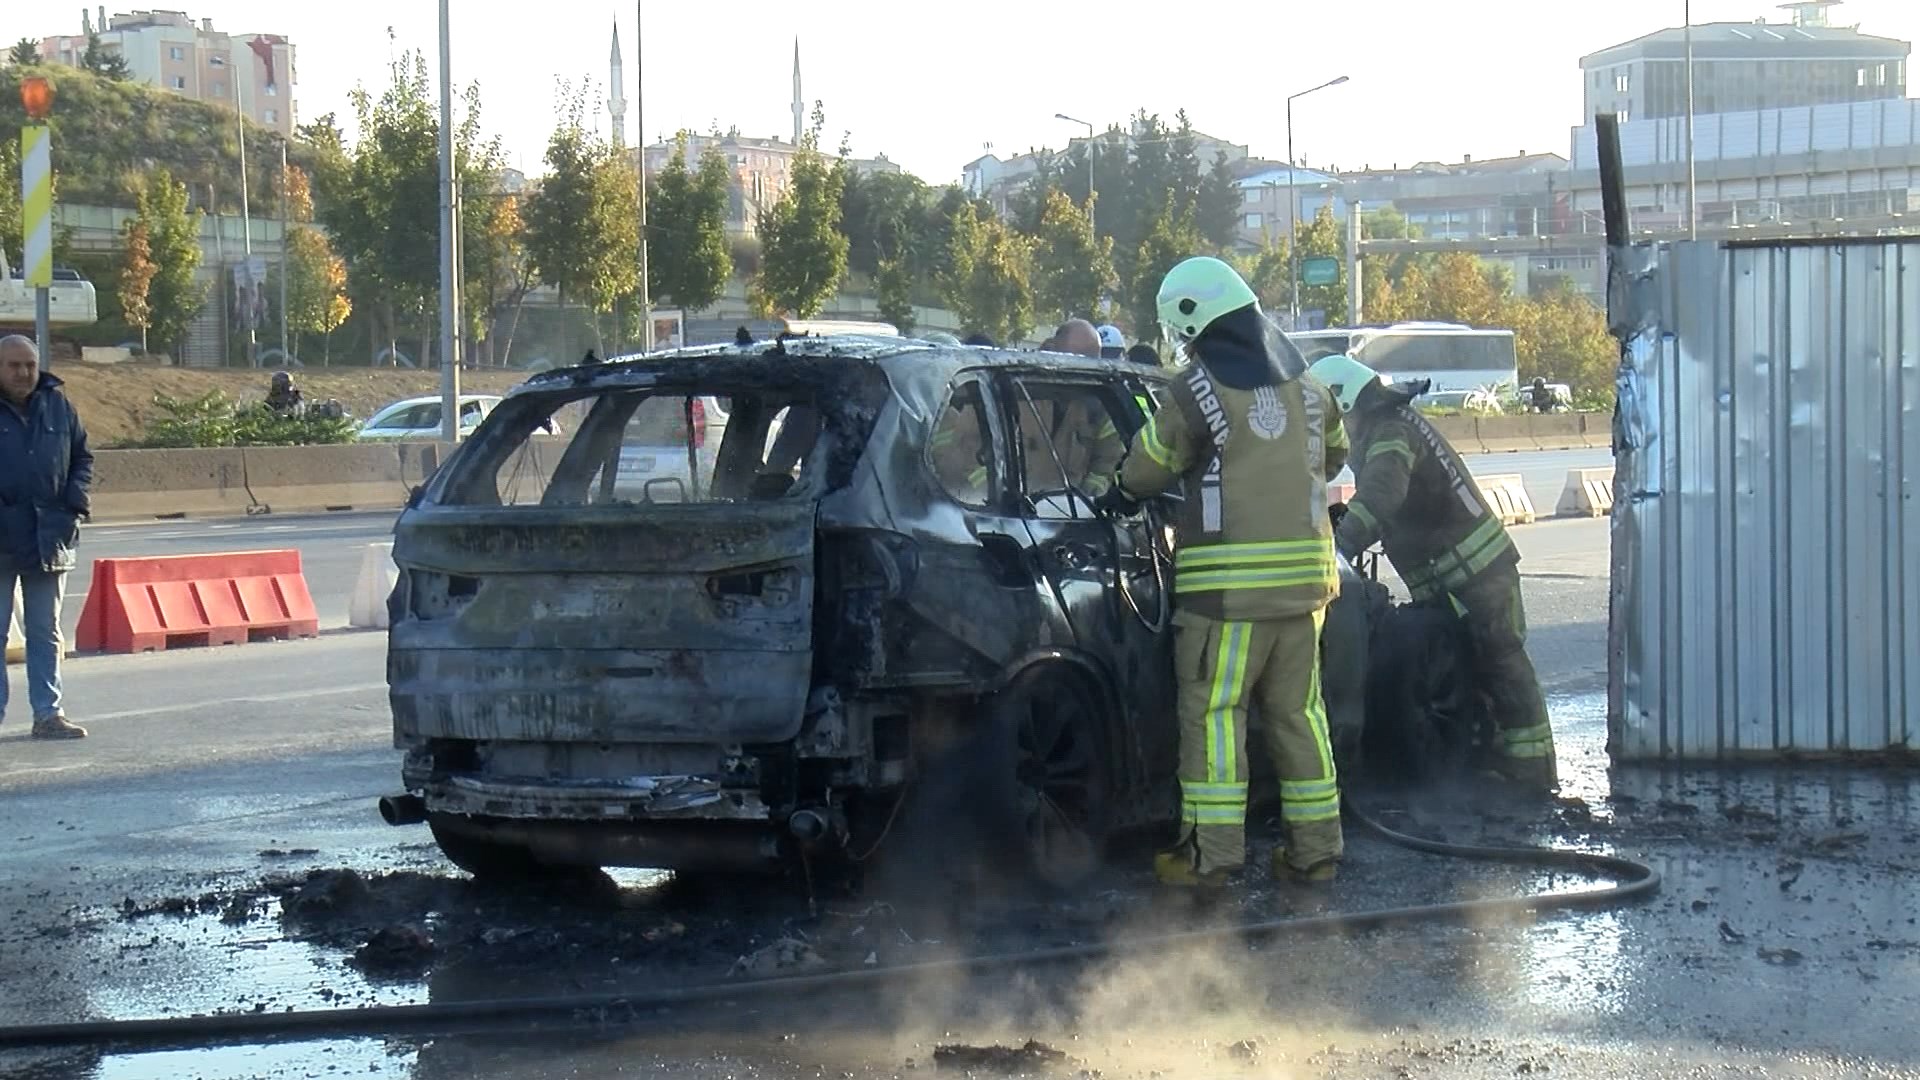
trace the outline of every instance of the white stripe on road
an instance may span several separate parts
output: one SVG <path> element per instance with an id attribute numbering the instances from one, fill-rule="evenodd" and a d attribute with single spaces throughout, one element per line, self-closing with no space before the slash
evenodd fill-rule
<path id="1" fill-rule="evenodd" d="M 85 719 L 90 722 L 147 716 L 177 712 L 218 708 L 230 708 L 236 705 L 262 704 L 387 690 L 388 683 L 383 682 L 376 684 L 364 684 L 321 690 L 306 690 L 266 695 L 251 695 L 106 713 L 89 713 Z"/>

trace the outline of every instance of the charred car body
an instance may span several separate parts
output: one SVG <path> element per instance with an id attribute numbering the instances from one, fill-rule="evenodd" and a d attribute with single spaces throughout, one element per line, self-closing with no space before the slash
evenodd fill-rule
<path id="1" fill-rule="evenodd" d="M 554 865 L 729 869 L 776 865 L 796 851 L 860 854 L 875 848 L 916 791 L 955 790 L 986 824 L 994 844 L 1046 879 L 1069 879 L 1090 869 L 1110 835 L 1171 820 L 1175 803 L 1167 531 L 1153 512 L 1122 521 L 1094 515 L 1087 490 L 1100 484 L 1164 384 L 1160 372 L 1109 361 L 942 346 L 902 339 L 827 338 L 672 353 L 538 375 L 510 394 L 416 497 L 396 525 L 388 681 L 406 792 L 382 803 L 391 822 L 426 820 L 451 860 L 479 874 Z M 1391 608 L 1382 586 L 1351 572 L 1326 624 L 1324 685 L 1337 745 L 1351 760 L 1366 728 L 1368 647 Z M 687 467 L 636 481 L 621 452 L 677 421 Z M 699 401 L 726 404 L 724 430 L 692 423 Z M 561 440 L 536 437 L 562 409 L 571 412 Z"/>

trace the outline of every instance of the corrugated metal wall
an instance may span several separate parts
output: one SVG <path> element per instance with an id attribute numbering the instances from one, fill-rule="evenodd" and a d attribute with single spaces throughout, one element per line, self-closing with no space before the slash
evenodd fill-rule
<path id="1" fill-rule="evenodd" d="M 1920 434 L 1920 238 L 1731 247 L 1701 242 L 1660 250 L 1630 313 L 1612 312 L 1614 324 L 1649 327 L 1628 341 L 1621 382 L 1610 640 L 1610 747 L 1617 760 L 1729 758 L 1920 749 Z"/>

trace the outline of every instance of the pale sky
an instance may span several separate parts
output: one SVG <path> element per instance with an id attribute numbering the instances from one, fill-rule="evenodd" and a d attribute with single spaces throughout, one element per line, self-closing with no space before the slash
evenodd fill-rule
<path id="1" fill-rule="evenodd" d="M 1286 156 L 1284 96 L 1343 74 L 1352 81 L 1295 102 L 1295 150 L 1305 164 L 1350 168 L 1551 151 L 1564 154 L 1581 109 L 1580 56 L 1682 21 L 1682 0 L 1485 0 L 1450 7 L 1423 0 L 1064 4 L 1040 0 L 977 0 L 952 4 L 891 0 L 746 0 L 712 5 L 680 0 L 644 0 L 645 132 L 649 140 L 683 127 L 736 126 L 746 135 L 787 137 L 793 40 L 800 37 L 805 100 L 824 99 L 830 150 L 846 131 L 860 157 L 883 153 L 932 183 L 951 183 L 988 142 L 1003 157 L 1042 145 L 1060 146 L 1083 129 L 1052 118 L 1059 111 L 1105 126 L 1141 107 L 1167 115 L 1184 106 L 1197 128 L 1278 160 Z M 598 0 L 454 0 L 454 81 L 481 81 L 485 128 L 504 137 L 511 163 L 536 174 L 554 113 L 556 79 L 590 79 L 604 91 L 612 24 L 620 22 L 632 135 L 641 44 L 635 41 L 636 4 Z M 283 33 L 298 47 L 297 108 L 302 122 L 332 110 L 349 122 L 348 92 L 357 84 L 384 85 L 389 50 L 423 49 L 437 66 L 437 4 L 432 0 L 147 0 L 142 6 L 177 6 L 225 31 Z M 1908 42 L 1920 39 L 1920 0 L 1848 0 L 1832 21 Z M 78 31 L 79 4 L 0 0 L 0 42 Z M 1692 0 L 1695 22 L 1785 20 L 1773 0 Z"/>

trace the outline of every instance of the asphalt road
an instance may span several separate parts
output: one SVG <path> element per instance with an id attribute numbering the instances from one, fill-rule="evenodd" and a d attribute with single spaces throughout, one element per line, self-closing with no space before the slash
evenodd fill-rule
<path id="1" fill-rule="evenodd" d="M 366 545 L 389 539 L 395 514 L 390 511 L 308 515 L 270 515 L 245 519 L 176 520 L 147 523 L 113 523 L 87 527 L 83 535 L 80 566 L 66 579 L 63 621 L 70 641 L 91 582 L 91 564 L 95 558 L 142 557 L 291 547 L 300 550 L 306 575 L 323 628 L 346 626 L 350 601 Z M 1478 475 L 1520 473 L 1538 510 L 1550 515 L 1569 469 L 1599 467 L 1610 463 L 1610 453 L 1603 449 L 1472 455 L 1467 460 Z"/>
<path id="2" fill-rule="evenodd" d="M 989 984 L 942 981 L 876 1000 L 801 1000 L 678 1010 L 656 1023 L 582 1035 L 341 1040 L 195 1051 L 0 1056 L 0 1075 L 38 1078 L 397 1076 L 444 1078 L 911 1076 L 929 1073 L 934 1043 L 1050 1043 L 1104 1077 L 1326 1077 L 1901 1076 L 1920 1067 L 1910 1021 L 1920 1003 L 1920 940 L 1911 899 L 1920 883 L 1920 777 L 1865 769 L 1701 771 L 1609 769 L 1603 746 L 1608 521 L 1570 519 L 1517 528 L 1534 659 L 1552 702 L 1566 801 L 1553 812 L 1480 807 L 1472 790 L 1405 807 L 1417 825 L 1458 839 L 1541 840 L 1644 857 L 1666 876 L 1664 893 L 1649 904 L 1516 925 L 1428 926 L 1249 949 L 1213 949 Z M 449 872 L 422 829 L 382 825 L 372 803 L 398 781 L 385 702 L 383 635 L 339 631 L 308 641 L 68 661 L 69 706 L 94 735 L 82 743 L 33 743 L 15 718 L 0 729 L 0 911 L 0 986 L 33 990 L 0 995 L 0 1025 L 69 1018 L 459 1000 L 505 992 L 556 993 L 655 986 L 655 969 L 592 956 L 600 937 L 577 937 L 570 901 L 546 901 L 497 924 L 473 921 L 493 901 Z M 961 941 L 864 903 L 808 903 L 776 889 L 747 898 L 755 913 L 662 901 L 646 876 L 624 875 L 615 907 L 588 916 L 677 955 L 697 939 L 728 963 L 784 935 L 857 942 L 887 963 L 949 955 Z M 348 964 L 348 950 L 226 901 L 271 875 L 343 868 L 442 885 L 408 915 L 448 944 L 449 956 L 425 978 L 375 977 Z M 325 621 L 340 622 L 361 546 L 386 534 L 391 514 L 95 528 L 89 555 L 291 545 L 304 550 Z M 1348 870 L 1325 906 L 1346 911 L 1578 884 L 1411 855 L 1353 835 Z M 1158 900 L 1124 867 L 1112 888 L 1047 910 L 1100 906 L 1110 933 L 1153 931 L 1223 917 Z M 541 943 L 508 965 L 487 947 L 525 935 Z M 206 893 L 223 899 L 204 913 L 190 902 Z M 1243 905 L 1288 903 L 1255 890 Z M 176 914 L 141 914 L 172 899 Z"/>

